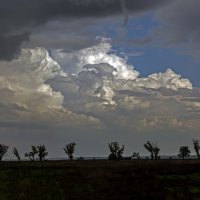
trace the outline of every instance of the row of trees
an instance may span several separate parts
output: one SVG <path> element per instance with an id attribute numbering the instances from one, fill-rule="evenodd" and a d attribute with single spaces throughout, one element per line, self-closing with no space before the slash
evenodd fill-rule
<path id="1" fill-rule="evenodd" d="M 108 159 L 113 160 L 122 160 L 123 158 L 124 146 L 123 144 L 121 148 L 117 142 L 113 142 L 109 144 L 110 154 L 108 157 Z M 144 147 L 150 154 L 151 159 L 157 160 L 160 159 L 160 154 L 159 156 L 160 149 L 157 144 L 155 144 L 149 141 L 147 141 L 144 145 Z M 191 153 L 188 146 L 182 146 L 179 148 L 179 152 L 178 157 L 182 159 L 189 158 Z M 196 139 L 194 139 L 193 142 L 193 146 L 198 159 L 200 159 L 200 141 Z M 132 156 L 128 158 L 133 158 L 140 159 L 140 155 L 138 152 L 134 152 Z"/>
<path id="2" fill-rule="evenodd" d="M 27 153 L 24 154 L 24 157 L 29 159 L 31 161 L 35 161 L 37 158 L 40 161 L 44 161 L 46 157 L 48 154 L 47 150 L 45 145 L 33 146 L 35 145 L 31 146 L 31 151 Z M 73 160 L 73 156 L 76 144 L 76 143 L 73 142 L 66 145 L 63 149 L 64 151 L 68 156 L 71 161 Z M 0 144 L 0 160 L 1 162 L 3 158 L 7 156 L 7 153 L 9 146 L 3 145 L 5 144 Z M 19 153 L 17 149 L 18 148 L 13 148 L 13 153 L 15 157 L 16 157 L 18 161 L 21 161 L 21 158 Z"/>
<path id="3" fill-rule="evenodd" d="M 34 161 L 37 159 L 40 161 L 44 161 L 48 153 L 45 145 L 33 146 L 35 145 L 33 145 L 30 152 L 24 154 L 24 156 L 30 160 L 30 161 Z M 125 147 L 123 144 L 120 148 L 120 145 L 116 142 L 112 142 L 108 144 L 108 145 L 110 153 L 108 157 L 109 160 L 120 160 L 124 159 L 123 154 Z M 149 141 L 147 141 L 144 145 L 144 147 L 150 154 L 151 159 L 157 160 L 160 159 L 159 153 L 160 149 L 156 143 L 155 144 Z M 67 144 L 63 149 L 65 153 L 72 162 L 73 159 L 73 155 L 74 155 L 76 143 L 72 142 L 72 143 Z M 190 151 L 188 146 L 181 146 L 179 150 L 179 152 L 178 156 L 182 159 L 184 159 L 190 157 L 190 155 L 191 151 Z M 0 144 L 0 162 L 6 156 L 9 146 L 3 145 L 5 144 Z M 200 141 L 194 138 L 193 142 L 193 146 L 196 153 L 198 159 L 200 159 Z M 19 162 L 21 158 L 17 149 L 18 148 L 13 148 L 13 153 Z M 133 159 L 132 158 L 140 159 L 140 155 L 138 152 L 134 152 L 132 156 L 127 158 Z"/>

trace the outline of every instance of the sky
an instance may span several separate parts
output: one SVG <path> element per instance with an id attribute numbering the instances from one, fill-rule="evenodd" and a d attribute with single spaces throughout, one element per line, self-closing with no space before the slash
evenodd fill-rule
<path id="1" fill-rule="evenodd" d="M 149 155 L 142 145 L 148 140 L 158 144 L 162 155 L 177 154 L 180 145 L 188 145 L 193 154 L 192 139 L 199 139 L 200 121 L 200 67 L 200 26 L 199 22 L 200 14 L 200 1 L 195 0 L 75 0 L 0 0 L 0 137 L 2 143 L 10 146 L 8 158 L 12 157 L 12 148 L 16 147 L 22 155 L 30 150 L 31 145 L 45 144 L 49 152 L 49 158 L 65 156 L 63 149 L 65 145 L 73 141 L 77 143 L 75 156 L 107 156 L 109 152 L 108 143 L 115 141 L 125 145 L 125 155 L 130 155 L 134 152 L 138 152 L 142 155 Z"/>

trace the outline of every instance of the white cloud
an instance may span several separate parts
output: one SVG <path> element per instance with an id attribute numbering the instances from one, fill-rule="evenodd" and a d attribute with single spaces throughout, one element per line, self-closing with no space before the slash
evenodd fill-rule
<path id="1" fill-rule="evenodd" d="M 192 89 L 192 85 L 190 81 L 187 79 L 182 78 L 181 75 L 176 74 L 175 72 L 170 69 L 167 69 L 166 72 L 163 73 L 153 74 L 147 77 L 150 81 L 151 79 L 159 84 L 157 85 L 159 86 L 155 87 L 156 89 L 160 87 L 165 87 L 170 89 L 177 90 L 181 88 L 190 89 Z"/>
<path id="2" fill-rule="evenodd" d="M 139 73 L 133 67 L 127 63 L 127 59 L 119 56 L 115 54 L 111 47 L 110 40 L 102 39 L 97 45 L 72 53 L 57 51 L 53 53 L 54 59 L 62 59 L 62 64 L 65 60 L 66 65 L 61 67 L 49 54 L 44 48 L 28 49 L 24 49 L 19 59 L 9 62 L 1 62 L 0 90 L 2 94 L 0 98 L 0 108 L 7 117 L 3 116 L 0 119 L 2 119 L 20 122 L 25 121 L 37 123 L 52 124 L 59 127 L 68 126 L 75 127 L 79 124 L 89 127 L 95 125 L 99 127 L 110 129 L 118 127 L 125 129 L 130 129 L 135 128 L 139 131 L 143 130 L 148 131 L 170 127 L 174 129 L 179 128 L 184 128 L 187 124 L 191 129 L 192 120 L 197 117 L 199 109 L 199 101 L 195 102 L 185 97 L 196 97 L 190 81 L 178 75 L 169 68 L 163 73 L 152 74 L 147 77 L 139 77 Z"/>
<path id="3" fill-rule="evenodd" d="M 124 97 L 122 98 L 124 99 L 120 99 L 118 103 L 120 107 L 124 108 L 125 109 L 129 112 L 136 109 L 147 109 L 149 108 L 151 104 L 150 101 L 148 101 L 142 98 L 135 96 L 126 96 Z"/>
<path id="4" fill-rule="evenodd" d="M 63 62 L 62 66 L 55 61 L 44 48 L 28 49 L 24 49 L 19 59 L 9 62 L 0 62 L 0 130 L 2 142 L 11 146 L 17 145 L 27 148 L 29 147 L 23 145 L 30 145 L 40 143 L 46 144 L 50 149 L 54 149 L 53 153 L 60 155 L 60 152 L 56 150 L 56 146 L 60 146 L 69 141 L 76 141 L 81 150 L 79 155 L 84 152 L 84 148 L 88 149 L 88 155 L 92 155 L 91 150 L 99 147 L 101 153 L 103 145 L 107 150 L 107 142 L 112 141 L 116 141 L 123 142 L 132 151 L 133 143 L 138 146 L 149 139 L 153 141 L 158 139 L 160 147 L 166 146 L 167 153 L 169 149 L 168 141 L 173 152 L 177 146 L 177 141 L 181 142 L 185 142 L 190 139 L 198 137 L 200 125 L 200 89 L 196 88 L 192 88 L 190 81 L 181 77 L 170 69 L 165 72 L 153 74 L 146 77 L 139 77 L 138 72 L 129 64 L 127 60 L 119 56 L 113 51 L 109 42 L 104 40 L 104 45 L 108 47 L 106 51 L 101 49 L 102 42 L 94 47 L 84 49 L 73 54 L 63 53 Z M 90 53 L 89 49 L 98 58 L 96 62 L 88 59 Z M 116 64 L 114 59 L 120 62 Z M 170 143 L 174 141 L 174 146 Z"/>
<path id="5" fill-rule="evenodd" d="M 115 54 L 112 49 L 111 43 L 110 39 L 102 38 L 99 43 L 89 48 L 84 49 L 76 52 L 70 53 L 59 51 L 54 51 L 52 54 L 56 61 L 67 64 L 64 67 L 66 71 L 70 74 L 74 74 L 76 75 L 86 69 L 89 71 L 95 71 L 100 76 L 105 76 L 109 77 L 114 76 L 112 78 L 117 80 L 117 81 L 121 80 L 120 84 L 122 84 L 121 82 L 129 81 L 131 82 L 124 83 L 124 87 L 129 84 L 131 88 L 142 87 L 156 89 L 163 87 L 175 90 L 182 88 L 192 89 L 192 85 L 190 81 L 181 77 L 182 76 L 177 74 L 170 69 L 168 69 L 163 73 L 153 74 L 148 76 L 144 78 L 139 76 L 139 72 L 135 70 L 133 66 L 127 63 L 127 58 L 121 57 Z"/>
<path id="6" fill-rule="evenodd" d="M 59 123 L 63 123 L 70 124 L 73 120 L 74 124 L 88 123 L 92 122 L 99 123 L 98 120 L 92 117 L 84 115 L 80 115 L 72 112 L 68 109 L 63 106 L 64 97 L 60 91 L 54 91 L 47 81 L 56 77 L 57 76 L 67 78 L 67 74 L 62 70 L 59 64 L 50 57 L 48 51 L 42 48 L 38 48 L 34 49 L 24 49 L 21 54 L 19 58 L 10 62 L 1 62 L 0 65 L 1 66 L 0 71 L 1 74 L 0 79 L 0 87 L 1 95 L 0 102 L 2 111 L 5 110 L 2 114 L 0 118 L 0 122 L 7 120 L 8 124 L 14 121 L 17 123 L 25 124 L 27 123 L 48 125 L 48 121 L 52 121 L 52 125 Z M 14 104 L 16 109 L 12 109 Z"/>
<path id="7" fill-rule="evenodd" d="M 129 80 L 127 79 L 133 80 L 137 78 L 139 74 L 137 71 L 133 70 L 133 66 L 127 64 L 127 59 L 122 58 L 118 56 L 113 53 L 112 52 L 111 44 L 109 39 L 103 38 L 98 44 L 88 48 L 81 50 L 77 52 L 69 53 L 65 53 L 61 51 L 56 51 L 53 53 L 53 57 L 59 62 L 64 62 L 66 63 L 66 67 L 65 69 L 71 73 L 77 73 L 83 70 L 84 65 L 92 65 L 105 63 L 110 65 L 117 71 L 113 73 L 117 79 L 124 79 Z"/>

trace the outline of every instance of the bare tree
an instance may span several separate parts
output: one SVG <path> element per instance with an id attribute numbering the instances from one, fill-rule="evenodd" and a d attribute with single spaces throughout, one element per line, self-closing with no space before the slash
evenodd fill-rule
<path id="1" fill-rule="evenodd" d="M 132 158 L 140 159 L 140 155 L 138 151 L 137 154 L 135 151 L 132 156 Z"/>
<path id="2" fill-rule="evenodd" d="M 200 147 L 199 140 L 195 139 L 193 139 L 193 143 L 194 149 L 197 155 L 197 158 L 200 159 Z"/>
<path id="3" fill-rule="evenodd" d="M 19 162 L 21 159 L 19 153 L 17 149 L 18 148 L 13 148 L 13 153 Z"/>
<path id="4" fill-rule="evenodd" d="M 29 161 L 35 161 L 35 157 L 38 153 L 37 147 L 35 146 L 31 146 L 32 151 L 28 152 L 30 153 L 25 153 L 25 157 L 27 157 L 31 160 Z"/>
<path id="5" fill-rule="evenodd" d="M 69 157 L 70 161 L 74 160 L 73 159 L 73 155 L 75 150 L 76 143 L 73 142 L 68 144 L 63 148 L 68 157 Z"/>
<path id="6" fill-rule="evenodd" d="M 179 150 L 179 152 L 178 156 L 183 159 L 190 157 L 190 155 L 191 151 L 190 151 L 188 146 L 181 146 Z"/>
<path id="7" fill-rule="evenodd" d="M 154 155 L 155 160 L 161 159 L 160 158 L 159 154 L 160 150 L 159 148 L 156 144 L 153 149 Z"/>
<path id="8" fill-rule="evenodd" d="M 123 155 L 122 157 L 124 150 L 124 146 L 123 144 L 121 148 L 118 143 L 119 142 L 110 142 L 112 143 L 108 144 L 110 152 L 109 156 L 108 157 L 109 160 L 119 160 L 123 159 Z"/>
<path id="9" fill-rule="evenodd" d="M 1 162 L 3 158 L 7 156 L 6 154 L 8 150 L 9 146 L 3 145 L 5 144 L 0 144 L 0 160 Z"/>
<path id="10" fill-rule="evenodd" d="M 158 144 L 154 144 L 148 141 L 146 141 L 148 142 L 144 144 L 144 146 L 150 153 L 151 159 L 156 159 L 156 160 L 160 158 L 159 154 L 160 150 L 158 146 L 156 145 Z"/>
<path id="11" fill-rule="evenodd" d="M 148 141 L 146 141 L 148 142 L 144 144 L 144 146 L 150 153 L 151 159 L 154 159 L 153 147 L 151 143 Z"/>
<path id="12" fill-rule="evenodd" d="M 46 146 L 44 145 L 40 145 L 38 146 L 37 147 L 37 152 L 39 159 L 39 161 L 41 161 L 45 160 L 45 158 L 48 154 L 47 149 L 46 151 Z"/>

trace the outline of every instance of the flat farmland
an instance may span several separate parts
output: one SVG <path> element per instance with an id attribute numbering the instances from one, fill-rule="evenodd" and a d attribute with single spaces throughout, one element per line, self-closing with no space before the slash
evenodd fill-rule
<path id="1" fill-rule="evenodd" d="M 0 200 L 5 200 L 9 199 L 14 200 L 70 200 L 117 200 L 150 199 L 157 200 L 155 199 L 169 200 L 173 199 L 190 200 L 196 200 L 200 199 L 200 161 L 196 160 L 126 160 L 119 161 L 97 160 L 82 160 L 80 161 L 55 161 L 33 162 L 9 162 L 5 161 L 0 163 Z"/>

